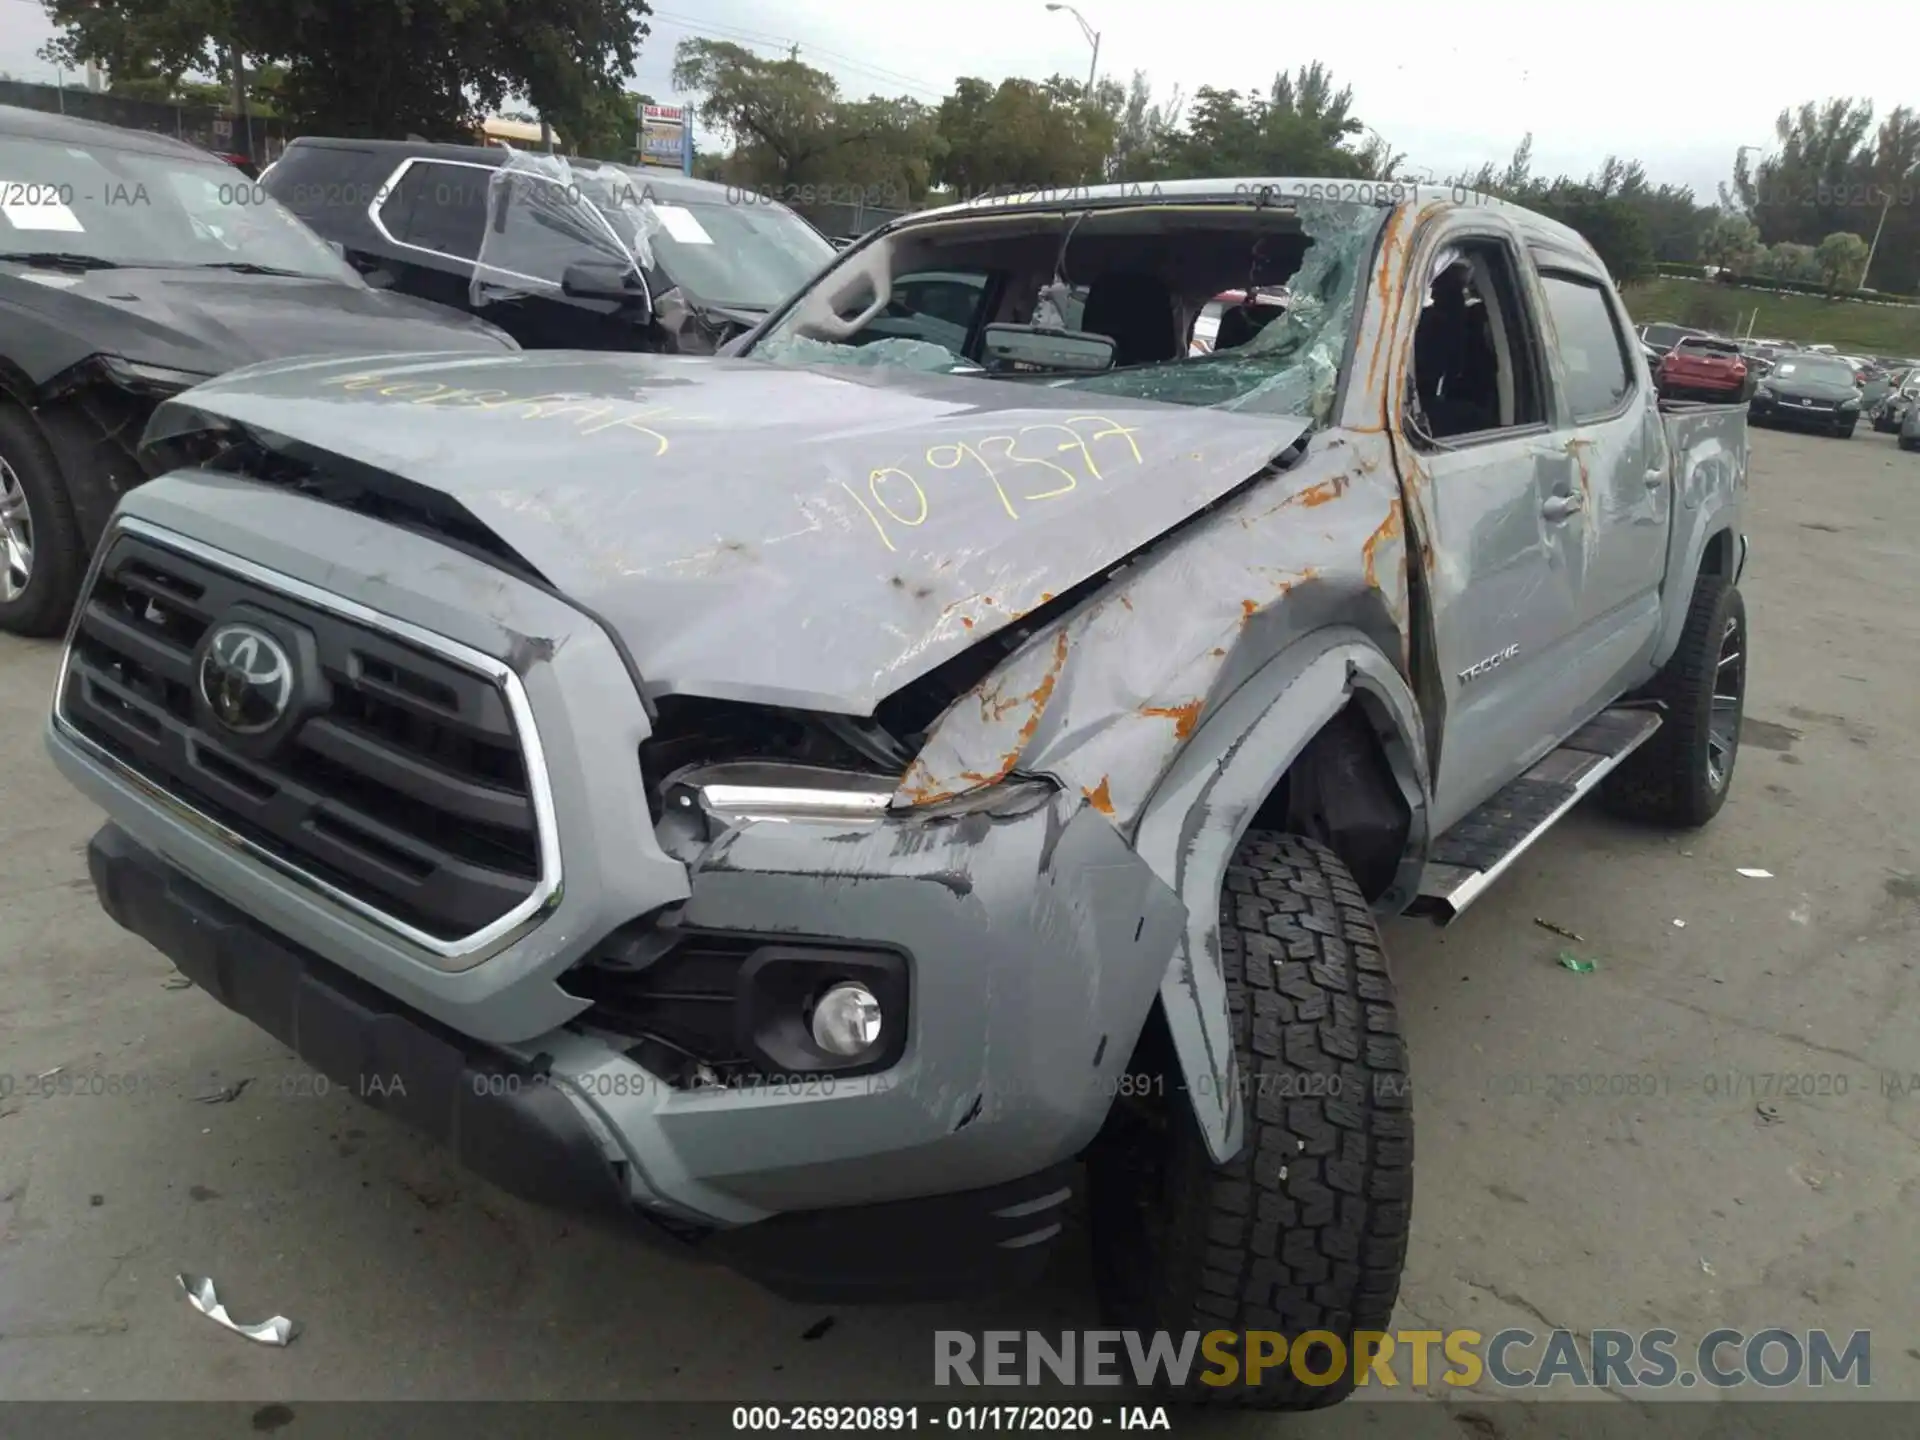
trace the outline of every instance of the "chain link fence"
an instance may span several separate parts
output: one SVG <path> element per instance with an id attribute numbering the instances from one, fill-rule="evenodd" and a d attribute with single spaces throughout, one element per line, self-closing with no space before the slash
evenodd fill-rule
<path id="1" fill-rule="evenodd" d="M 79 86 L 61 86 L 0 79 L 0 104 L 66 115 L 127 128 L 169 135 L 218 153 L 245 155 L 262 168 L 280 155 L 289 139 L 284 121 L 272 117 L 238 116 L 218 108 L 140 100 L 91 91 Z"/>
<path id="2" fill-rule="evenodd" d="M 830 238 L 855 238 L 907 212 L 903 209 L 872 205 L 859 201 L 813 201 L 787 200 L 789 207 Z"/>

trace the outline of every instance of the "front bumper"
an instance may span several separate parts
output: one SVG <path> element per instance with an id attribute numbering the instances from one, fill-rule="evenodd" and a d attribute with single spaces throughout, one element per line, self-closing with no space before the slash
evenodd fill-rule
<path id="1" fill-rule="evenodd" d="M 1757 394 L 1749 401 L 1749 420 L 1812 428 L 1835 430 L 1857 423 L 1862 412 L 1858 409 L 1844 410 L 1828 405 L 1803 405 L 1797 402 L 1768 398 Z"/>
<path id="2" fill-rule="evenodd" d="M 521 1170 L 546 1169 L 561 1193 L 534 1198 L 607 1213 L 644 1212 L 690 1232 L 713 1232 L 714 1250 L 818 1222 L 802 1218 L 1019 1186 L 1071 1160 L 1099 1133 L 1186 922 L 1183 905 L 1105 816 L 1064 791 L 1021 813 L 838 819 L 745 819 L 716 838 L 663 851 L 637 754 L 652 732 L 631 678 L 606 634 L 563 600 L 421 535 L 336 507 L 230 477 L 178 472 L 133 490 L 120 513 L 271 572 L 262 583 L 355 594 L 378 628 L 391 620 L 509 664 L 523 686 L 544 754 L 565 875 L 546 914 L 502 946 L 449 964 L 271 866 L 158 787 L 89 751 L 56 713 L 46 733 L 53 762 L 112 819 L 110 855 L 140 854 L 101 873 L 164 877 L 108 879 L 100 890 L 114 916 L 211 982 L 209 989 L 323 1067 L 386 1065 L 386 1037 L 400 1034 L 439 1087 L 412 1120 L 517 1190 Z M 610 1025 L 571 984 L 614 938 L 667 927 L 797 943 L 886 948 L 908 957 L 906 1049 L 888 1070 L 837 1084 L 678 1088 L 637 1061 L 636 1030 Z M 458 1088 L 533 1076 L 546 1098 L 480 1107 Z M 582 1202 L 611 1183 L 610 1200 Z"/>
<path id="3" fill-rule="evenodd" d="M 1017 1283 L 1039 1271 L 1059 1233 L 1075 1177 L 1073 1167 L 1059 1164 L 996 1186 L 913 1200 L 792 1213 L 730 1230 L 686 1223 L 636 1207 L 620 1162 L 610 1156 L 591 1114 L 550 1067 L 459 1036 L 252 921 L 108 824 L 88 845 L 88 867 L 102 905 L 116 922 L 152 943 L 213 998 L 257 1024 L 336 1084 L 447 1146 L 464 1166 L 525 1200 L 589 1217 L 681 1254 L 720 1261 L 791 1298 L 822 1301 L 925 1299 Z"/>

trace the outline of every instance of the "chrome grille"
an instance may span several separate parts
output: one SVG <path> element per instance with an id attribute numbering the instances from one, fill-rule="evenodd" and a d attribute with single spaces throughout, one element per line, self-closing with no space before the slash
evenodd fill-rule
<path id="1" fill-rule="evenodd" d="M 503 668 L 491 676 L 410 639 L 412 628 L 342 605 L 226 556 L 124 529 L 111 537 L 73 630 L 56 713 L 70 729 L 136 775 L 242 838 L 259 851 L 443 953 L 456 953 L 541 903 L 557 884 L 537 739 L 521 732 Z M 224 733 L 195 700 L 200 642 L 236 606 L 309 635 L 322 698 L 265 751 Z"/>

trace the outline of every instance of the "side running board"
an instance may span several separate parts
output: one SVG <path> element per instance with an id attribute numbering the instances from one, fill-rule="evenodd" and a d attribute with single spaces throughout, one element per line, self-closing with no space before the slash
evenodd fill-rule
<path id="1" fill-rule="evenodd" d="M 1661 726 L 1661 715 L 1654 709 L 1619 707 L 1605 711 L 1435 840 L 1418 896 L 1408 913 L 1426 915 L 1445 925 L 1467 908 L 1524 852 Z"/>

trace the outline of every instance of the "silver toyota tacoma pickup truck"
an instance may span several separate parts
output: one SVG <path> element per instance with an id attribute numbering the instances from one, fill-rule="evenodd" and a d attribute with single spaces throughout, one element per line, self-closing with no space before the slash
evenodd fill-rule
<path id="1" fill-rule="evenodd" d="M 89 848 L 101 903 L 214 997 L 520 1196 L 597 1215 L 805 1298 L 928 1295 L 1030 1273 L 1084 1213 L 1105 1305 L 1130 1328 L 1387 1329 L 1409 1238 L 1412 1092 L 1379 918 L 1411 910 L 1450 919 L 1586 794 L 1657 825 L 1700 826 L 1722 806 L 1737 753 L 1748 640 L 1740 592 L 1747 437 L 1739 407 L 1661 404 L 1609 274 L 1578 234 L 1523 210 L 1449 188 L 1270 179 L 1013 196 L 910 216 L 862 239 L 720 359 L 551 352 L 284 361 L 232 373 L 167 402 L 146 436 L 172 470 L 124 497 L 90 572 L 49 717 L 54 760 L 110 817 Z M 1222 315 L 1211 353 L 1189 355 L 1193 317 L 1217 294 L 1288 288 L 1284 310 Z M 1318 1406 L 1346 1392 L 1273 1370 L 1265 1404 Z"/>

